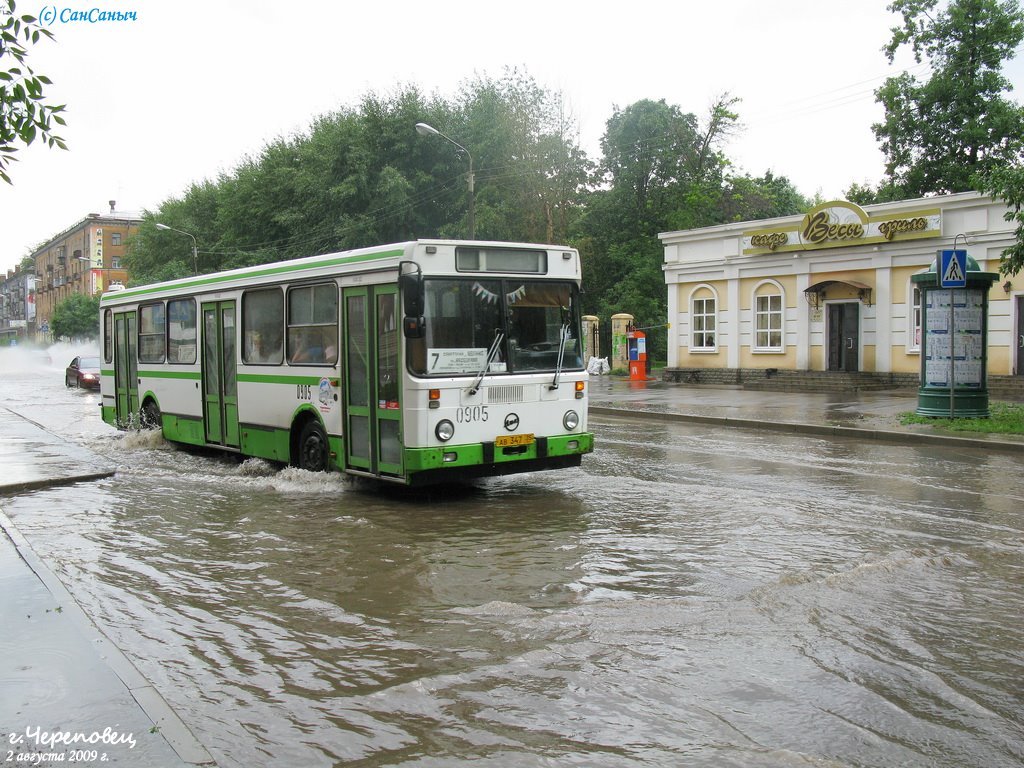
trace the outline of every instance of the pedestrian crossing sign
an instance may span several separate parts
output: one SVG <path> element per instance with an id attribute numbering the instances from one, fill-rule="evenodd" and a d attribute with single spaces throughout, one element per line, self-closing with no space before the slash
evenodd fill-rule
<path id="1" fill-rule="evenodd" d="M 966 287 L 966 265 L 967 251 L 959 248 L 958 250 L 940 250 L 940 287 L 947 288 Z"/>

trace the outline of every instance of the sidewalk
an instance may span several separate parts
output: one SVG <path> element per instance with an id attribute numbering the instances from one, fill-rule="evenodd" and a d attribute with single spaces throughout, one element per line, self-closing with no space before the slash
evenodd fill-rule
<path id="1" fill-rule="evenodd" d="M 674 420 L 746 428 L 913 444 L 927 444 L 1024 453 L 1024 435 L 995 435 L 975 433 L 947 433 L 929 425 L 900 425 L 900 414 L 916 411 L 917 391 L 896 390 L 881 392 L 800 393 L 745 390 L 739 387 L 716 387 L 664 382 L 656 379 L 634 382 L 622 376 L 591 376 L 589 384 L 590 413 Z"/>
<path id="2" fill-rule="evenodd" d="M 162 698 L 109 639 L 95 627 L 57 577 L 45 565 L 3 510 L 3 497 L 27 491 L 111 476 L 115 471 L 85 449 L 65 441 L 6 408 L 0 407 L 0 542 L 0 686 L 0 738 L 13 765 L 55 765 L 74 761 L 90 765 L 104 763 L 145 768 L 168 768 L 214 764 L 213 760 Z"/>

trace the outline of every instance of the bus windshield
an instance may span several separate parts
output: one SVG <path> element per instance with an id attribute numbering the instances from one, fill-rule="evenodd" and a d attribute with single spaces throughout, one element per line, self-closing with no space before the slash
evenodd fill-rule
<path id="1" fill-rule="evenodd" d="M 423 338 L 408 340 L 408 364 L 412 372 L 419 375 L 475 375 L 482 371 L 493 374 L 582 369 L 582 348 L 579 336 L 578 291 L 574 283 L 515 279 L 450 279 L 428 278 L 424 281 L 425 297 L 425 325 Z"/>

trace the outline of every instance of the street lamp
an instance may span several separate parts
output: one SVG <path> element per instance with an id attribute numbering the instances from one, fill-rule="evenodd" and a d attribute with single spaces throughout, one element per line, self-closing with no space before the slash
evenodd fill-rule
<path id="1" fill-rule="evenodd" d="M 435 135 L 439 136 L 454 145 L 466 155 L 469 161 L 468 185 L 469 199 L 468 219 L 469 239 L 471 240 L 475 239 L 475 206 L 474 183 L 473 160 L 471 153 L 463 146 L 445 134 L 425 123 L 417 123 L 415 126 L 417 133 L 422 136 Z"/>
<path id="2" fill-rule="evenodd" d="M 187 232 L 170 227 L 161 223 L 155 223 L 155 227 L 159 230 L 170 231 L 190 237 L 193 243 L 192 253 L 193 251 L 194 273 L 198 275 L 198 263 L 197 244 L 195 236 Z"/>

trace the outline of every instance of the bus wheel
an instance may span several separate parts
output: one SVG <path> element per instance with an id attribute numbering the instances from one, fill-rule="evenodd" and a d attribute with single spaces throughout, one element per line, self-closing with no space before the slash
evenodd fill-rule
<path id="1" fill-rule="evenodd" d="M 325 471 L 328 467 L 329 451 L 329 443 L 326 433 L 317 420 L 310 420 L 304 426 L 299 437 L 297 466 L 302 469 L 315 472 Z"/>
<path id="2" fill-rule="evenodd" d="M 159 408 L 153 400 L 147 400 L 140 411 L 140 424 L 143 429 L 162 429 L 162 421 Z"/>

